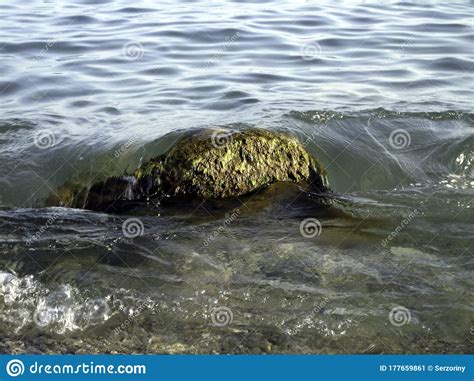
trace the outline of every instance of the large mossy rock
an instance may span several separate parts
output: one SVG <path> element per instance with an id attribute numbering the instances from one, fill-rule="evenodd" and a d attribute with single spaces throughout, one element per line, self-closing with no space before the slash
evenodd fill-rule
<path id="1" fill-rule="evenodd" d="M 325 174 L 322 168 L 306 150 L 296 137 L 284 133 L 252 128 L 238 131 L 207 129 L 185 133 L 169 151 L 144 163 L 132 174 L 118 178 L 110 178 L 104 182 L 95 184 L 88 190 L 69 189 L 58 192 L 67 195 L 66 199 L 59 200 L 62 205 L 102 210 L 109 204 L 119 200 L 140 201 L 164 197 L 185 197 L 205 199 L 223 199 L 244 196 L 277 182 L 290 182 L 302 184 L 320 192 L 326 191 Z"/>
<path id="2" fill-rule="evenodd" d="M 262 129 L 249 129 L 241 131 L 211 130 L 202 130 L 182 138 L 166 154 L 151 160 L 135 171 L 134 176 L 145 191 L 152 180 L 152 188 L 160 187 L 167 194 L 173 196 L 183 196 L 187 195 L 207 199 L 233 198 L 248 194 L 278 181 L 299 183 L 308 182 L 317 182 L 322 172 L 321 168 L 295 137 Z"/>

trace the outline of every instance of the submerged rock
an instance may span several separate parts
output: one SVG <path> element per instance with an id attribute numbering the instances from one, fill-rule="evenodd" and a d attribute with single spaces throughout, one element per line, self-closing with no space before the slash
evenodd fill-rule
<path id="1" fill-rule="evenodd" d="M 322 192 L 327 191 L 325 173 L 320 165 L 306 150 L 297 138 L 284 133 L 254 128 L 238 131 L 206 129 L 185 133 L 167 153 L 149 160 L 132 173 L 121 177 L 114 177 L 93 185 L 88 189 L 69 185 L 63 186 L 49 202 L 71 207 L 77 207 L 95 210 L 103 210 L 113 203 L 121 201 L 134 201 L 141 202 L 166 197 L 171 198 L 226 199 L 244 196 L 266 187 L 275 182 L 291 182 L 305 185 L 313 191 Z"/>

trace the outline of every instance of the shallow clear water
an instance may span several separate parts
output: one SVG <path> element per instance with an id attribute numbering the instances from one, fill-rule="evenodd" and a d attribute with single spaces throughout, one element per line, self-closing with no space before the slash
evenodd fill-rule
<path id="1" fill-rule="evenodd" d="M 278 353 L 380 353 L 473 352 L 472 207 L 474 180 L 472 4 L 468 2 L 436 3 L 351 1 L 345 2 L 158 2 L 134 2 L 85 1 L 13 3 L 0 5 L 0 205 L 0 352 L 121 352 Z M 136 168 L 142 161 L 165 151 L 173 142 L 171 132 L 212 125 L 236 129 L 255 126 L 294 133 L 325 166 L 335 194 L 330 208 L 322 211 L 311 197 L 283 183 L 236 203 L 182 205 L 150 215 L 110 215 L 65 208 L 44 208 L 44 199 L 66 181 L 85 183 Z M 316 231 L 303 229 L 316 220 Z M 130 226 L 142 234 L 131 238 Z"/>

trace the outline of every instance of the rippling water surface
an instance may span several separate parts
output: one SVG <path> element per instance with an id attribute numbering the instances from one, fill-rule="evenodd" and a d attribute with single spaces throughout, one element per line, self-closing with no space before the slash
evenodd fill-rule
<path id="1" fill-rule="evenodd" d="M 323 353 L 395 353 L 472 352 L 473 226 L 473 35 L 472 2 L 337 2 L 140 1 L 72 0 L 68 1 L 13 1 L 0 5 L 0 337 L 0 351 L 8 352 Z M 279 184 L 237 203 L 182 205 L 170 212 L 141 215 L 108 215 L 73 209 L 44 207 L 45 198 L 66 181 L 86 184 L 97 179 L 135 169 L 143 161 L 169 149 L 175 132 L 209 125 L 238 129 L 255 126 L 294 133 L 326 168 L 334 195 L 331 207 L 324 211 L 294 186 Z"/>

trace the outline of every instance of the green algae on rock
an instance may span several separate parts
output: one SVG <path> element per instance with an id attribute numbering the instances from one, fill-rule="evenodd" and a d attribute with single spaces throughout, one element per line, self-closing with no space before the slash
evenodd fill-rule
<path id="1" fill-rule="evenodd" d="M 67 190 L 60 190 L 56 195 L 60 204 L 65 206 L 82 207 L 88 209 L 103 209 L 109 204 L 119 200 L 142 201 L 164 197 L 185 197 L 205 199 L 228 199 L 247 195 L 266 187 L 275 182 L 290 182 L 306 185 L 313 191 L 323 192 L 327 191 L 326 176 L 321 166 L 306 150 L 297 138 L 285 133 L 253 128 L 242 130 L 205 129 L 185 133 L 169 151 L 144 163 L 130 175 L 110 178 L 103 182 L 95 184 L 88 190 L 81 190 L 69 186 Z"/>

